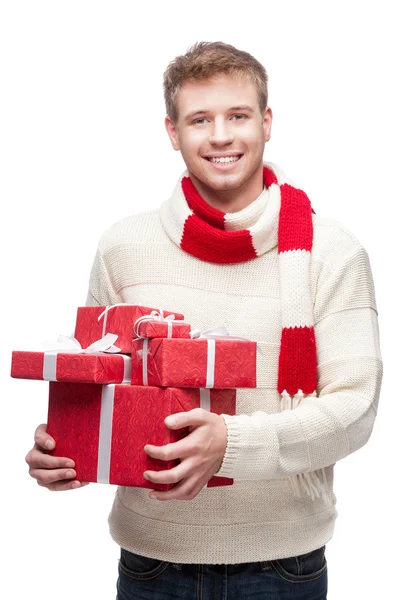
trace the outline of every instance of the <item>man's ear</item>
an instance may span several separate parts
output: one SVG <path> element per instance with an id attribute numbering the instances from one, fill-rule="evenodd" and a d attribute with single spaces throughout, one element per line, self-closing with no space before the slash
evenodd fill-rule
<path id="1" fill-rule="evenodd" d="M 271 134 L 272 119 L 273 119 L 272 109 L 268 106 L 265 110 L 263 119 L 264 137 L 265 142 L 267 142 L 270 140 Z"/>
<path id="2" fill-rule="evenodd" d="M 168 114 L 165 119 L 165 127 L 169 136 L 170 139 L 174 150 L 180 150 L 179 138 L 178 136 L 177 125 L 174 124 L 171 118 L 170 118 Z"/>

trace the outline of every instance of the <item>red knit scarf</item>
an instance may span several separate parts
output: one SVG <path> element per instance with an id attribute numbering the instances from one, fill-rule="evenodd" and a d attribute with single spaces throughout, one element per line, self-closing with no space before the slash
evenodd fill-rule
<path id="1" fill-rule="evenodd" d="M 180 245 L 182 249 L 204 261 L 227 264 L 242 262 L 258 257 L 252 239 L 251 230 L 226 231 L 225 226 L 226 214 L 212 207 L 202 199 L 189 177 L 183 177 L 182 182 L 183 193 L 193 214 L 186 219 Z M 313 324 L 306 321 L 298 304 L 297 290 L 292 290 L 295 295 L 292 299 L 286 298 L 292 305 L 289 327 L 283 325 L 282 330 L 278 377 L 278 390 L 281 394 L 285 389 L 290 395 L 297 394 L 301 389 L 304 394 L 312 394 L 316 389 L 316 348 Z M 298 262 L 298 252 L 302 254 L 308 265 L 309 255 L 312 249 L 313 235 L 312 208 L 309 200 L 304 192 L 286 183 L 280 186 L 281 200 L 278 234 L 278 251 L 280 260 Z M 264 183 L 267 188 L 273 185 L 278 185 L 277 178 L 273 172 L 264 166 Z"/>
<path id="2" fill-rule="evenodd" d="M 310 257 L 313 241 L 313 231 L 312 208 L 308 197 L 303 191 L 285 182 L 279 182 L 275 172 L 264 164 L 264 183 L 269 193 L 279 197 L 278 236 L 278 249 L 280 278 L 282 327 L 278 373 L 278 389 L 282 399 L 282 410 L 295 409 L 307 395 L 316 395 L 317 377 L 316 347 L 309 279 Z M 233 264 L 257 258 L 264 250 L 262 244 L 266 234 L 259 222 L 247 229 L 229 230 L 234 213 L 224 213 L 210 206 L 199 194 L 189 177 L 182 177 L 181 186 L 186 202 L 182 198 L 176 210 L 176 231 L 180 230 L 179 245 L 186 252 L 204 261 L 223 264 Z M 325 470 L 321 470 L 289 477 L 297 497 L 305 493 L 314 498 L 321 497 L 328 502 Z"/>

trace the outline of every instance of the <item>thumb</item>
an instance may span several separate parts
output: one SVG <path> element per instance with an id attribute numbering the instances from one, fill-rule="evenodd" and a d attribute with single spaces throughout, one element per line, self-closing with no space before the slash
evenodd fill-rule
<path id="1" fill-rule="evenodd" d="M 53 450 L 55 447 L 55 441 L 47 432 L 47 424 L 40 424 L 36 429 L 34 436 L 34 440 L 37 445 L 41 448 L 48 450 Z"/>

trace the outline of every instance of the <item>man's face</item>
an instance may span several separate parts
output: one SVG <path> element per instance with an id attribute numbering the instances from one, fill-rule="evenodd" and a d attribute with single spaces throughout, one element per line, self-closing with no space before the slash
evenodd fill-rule
<path id="1" fill-rule="evenodd" d="M 175 150 L 180 150 L 194 184 L 198 183 L 199 191 L 222 193 L 240 189 L 248 191 L 255 180 L 262 182 L 264 144 L 270 139 L 272 115 L 269 107 L 261 114 L 255 85 L 249 80 L 221 75 L 216 78 L 202 82 L 186 83 L 180 91 L 177 99 L 179 119 L 174 125 L 166 116 L 165 125 Z M 232 157 L 234 162 L 215 163 L 208 159 L 219 156 Z"/>

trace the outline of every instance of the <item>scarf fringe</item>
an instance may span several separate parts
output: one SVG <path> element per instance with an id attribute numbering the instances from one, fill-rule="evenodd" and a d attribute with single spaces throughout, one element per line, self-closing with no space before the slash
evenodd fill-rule
<path id="1" fill-rule="evenodd" d="M 328 485 L 326 473 L 324 468 L 310 472 L 298 474 L 294 476 L 290 476 L 289 480 L 294 493 L 297 498 L 302 498 L 306 495 L 310 497 L 313 501 L 317 498 L 322 498 L 326 505 L 330 505 L 331 501 L 328 489 Z M 283 390 L 281 398 L 281 410 L 292 410 L 299 406 L 299 405 L 304 398 L 303 390 L 298 390 L 298 393 L 293 396 L 289 395 L 287 391 Z"/>

